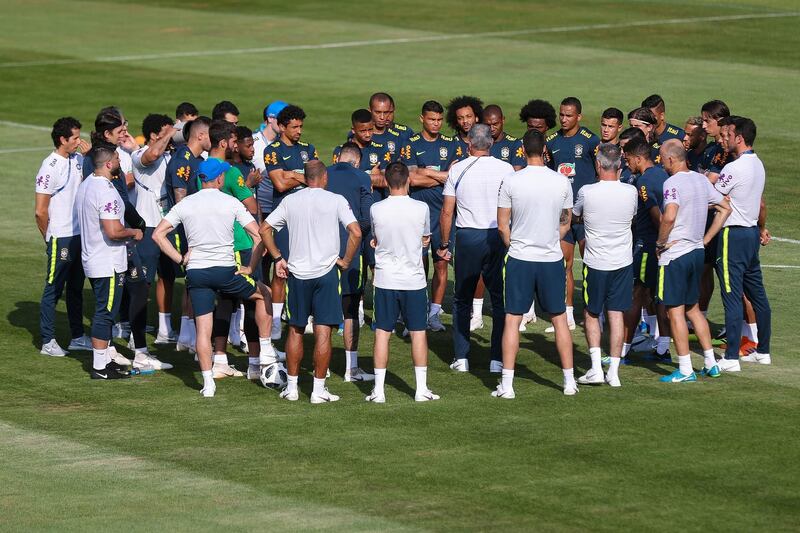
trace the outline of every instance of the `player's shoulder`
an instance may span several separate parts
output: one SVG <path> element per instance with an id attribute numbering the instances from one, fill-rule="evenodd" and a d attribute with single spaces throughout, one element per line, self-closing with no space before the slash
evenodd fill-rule
<path id="1" fill-rule="evenodd" d="M 579 130 L 578 135 L 579 135 L 587 139 L 594 141 L 599 141 L 599 137 L 590 130 L 587 128 L 582 126 Z"/>
<path id="2" fill-rule="evenodd" d="M 545 142 L 551 142 L 557 139 L 562 136 L 561 132 L 562 131 L 558 130 L 550 134 L 545 137 Z"/>
<path id="3" fill-rule="evenodd" d="M 280 140 L 277 140 L 269 144 L 269 147 L 275 149 L 279 148 L 282 144 Z"/>
<path id="4" fill-rule="evenodd" d="M 377 148 L 384 148 L 385 146 L 385 144 L 376 142 L 377 141 L 370 141 L 370 147 Z"/>
<path id="5" fill-rule="evenodd" d="M 391 127 L 391 129 L 393 129 L 398 132 L 409 132 L 411 131 L 409 127 L 405 125 L 397 123 L 394 123 Z"/>
<path id="6" fill-rule="evenodd" d="M 307 147 L 311 146 L 310 143 L 306 143 L 308 142 L 298 140 L 296 144 L 301 147 Z"/>
<path id="7" fill-rule="evenodd" d="M 421 134 L 415 134 L 409 138 L 409 142 L 416 142 L 420 140 L 421 138 Z"/>
<path id="8" fill-rule="evenodd" d="M 503 140 L 511 142 L 515 142 L 519 140 L 518 138 L 506 132 L 504 132 L 504 135 Z"/>
<path id="9" fill-rule="evenodd" d="M 440 138 L 444 141 L 449 142 L 454 142 L 454 137 L 449 136 L 442 134 L 440 134 Z"/>

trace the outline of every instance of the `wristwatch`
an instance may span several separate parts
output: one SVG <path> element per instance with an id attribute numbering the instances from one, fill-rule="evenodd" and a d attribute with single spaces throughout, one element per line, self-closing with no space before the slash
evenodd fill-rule
<path id="1" fill-rule="evenodd" d="M 451 241 L 443 241 L 439 246 L 439 250 L 445 250 L 449 248 L 450 242 Z"/>

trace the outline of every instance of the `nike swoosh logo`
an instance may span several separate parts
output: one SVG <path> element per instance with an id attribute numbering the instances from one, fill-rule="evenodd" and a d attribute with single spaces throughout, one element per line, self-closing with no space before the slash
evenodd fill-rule
<path id="1" fill-rule="evenodd" d="M 105 374 L 96 373 L 96 375 L 102 377 L 103 379 L 107 379 L 107 375 Z"/>
<path id="2" fill-rule="evenodd" d="M 552 153 L 554 154 L 560 151 L 560 149 L 556 149 L 558 150 L 553 150 Z"/>
<path id="3" fill-rule="evenodd" d="M 421 151 L 423 152 L 416 152 L 417 157 L 418 156 L 421 155 L 425 153 L 425 151 Z"/>
<path id="4" fill-rule="evenodd" d="M 287 160 L 291 158 L 293 156 L 287 156 L 282 158 L 284 159 L 282 160 Z"/>

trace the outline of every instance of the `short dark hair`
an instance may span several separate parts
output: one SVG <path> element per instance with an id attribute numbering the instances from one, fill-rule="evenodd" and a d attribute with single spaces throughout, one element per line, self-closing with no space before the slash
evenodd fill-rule
<path id="1" fill-rule="evenodd" d="M 622 141 L 629 140 L 629 142 L 633 142 L 635 140 L 640 139 L 644 142 L 648 141 L 644 133 L 641 129 L 634 127 L 628 127 L 620 133 L 619 139 Z"/>
<path id="2" fill-rule="evenodd" d="M 276 119 L 279 125 L 286 126 L 293 120 L 298 120 L 303 121 L 306 117 L 306 115 L 302 108 L 298 106 L 290 104 L 280 111 Z"/>
<path id="3" fill-rule="evenodd" d="M 654 114 L 649 108 L 645 107 L 640 107 L 630 111 L 628 114 L 628 120 L 638 120 L 654 126 L 657 124 L 657 119 Z"/>
<path id="4" fill-rule="evenodd" d="M 196 106 L 189 102 L 181 102 L 176 108 L 175 115 L 177 119 L 188 115 L 192 115 L 197 116 L 199 112 Z"/>
<path id="5" fill-rule="evenodd" d="M 150 142 L 150 134 L 158 134 L 165 125 L 171 125 L 175 122 L 168 116 L 163 114 L 149 114 L 144 119 L 142 125 L 142 134 L 145 139 L 145 143 Z"/>
<path id="6" fill-rule="evenodd" d="M 370 111 L 366 109 L 356 109 L 351 115 L 351 121 L 352 125 L 359 124 L 363 124 L 368 123 L 373 121 L 372 115 Z"/>
<path id="7" fill-rule="evenodd" d="M 195 125 L 205 125 L 206 127 L 210 127 L 212 121 L 209 117 L 205 116 L 200 116 L 195 119 L 185 123 L 182 130 L 184 139 L 188 140 L 191 135 L 191 131 Z"/>
<path id="8" fill-rule="evenodd" d="M 215 105 L 212 111 L 212 120 L 224 120 L 226 114 L 232 114 L 238 117 L 240 113 L 236 105 L 229 101 L 223 100 Z"/>
<path id="9" fill-rule="evenodd" d="M 556 113 L 554 108 L 548 101 L 539 99 L 532 99 L 521 108 L 519 115 L 520 121 L 527 124 L 528 119 L 544 119 L 548 130 L 556 126 Z"/>
<path id="10" fill-rule="evenodd" d="M 523 135 L 523 146 L 526 156 L 531 157 L 538 157 L 542 155 L 545 147 L 545 139 L 541 132 L 532 128 Z"/>
<path id="11" fill-rule="evenodd" d="M 662 97 L 658 94 L 654 94 L 649 96 L 642 101 L 641 106 L 650 109 L 657 109 L 660 111 L 665 111 L 665 103 Z"/>
<path id="12" fill-rule="evenodd" d="M 652 161 L 652 147 L 643 137 L 634 137 L 624 145 L 623 151 L 626 156 L 639 156 Z"/>
<path id="13" fill-rule="evenodd" d="M 427 112 L 432 112 L 440 114 L 444 114 L 444 109 L 442 105 L 438 102 L 433 100 L 428 100 L 422 105 L 421 112 L 422 116 Z"/>
<path id="14" fill-rule="evenodd" d="M 253 131 L 246 126 L 239 125 L 235 128 L 235 132 L 238 140 L 242 140 L 248 138 L 253 138 Z"/>
<path id="15" fill-rule="evenodd" d="M 76 119 L 72 117 L 62 117 L 55 121 L 52 128 L 51 137 L 55 147 L 57 148 L 61 146 L 61 138 L 69 139 L 72 135 L 72 130 L 82 128 L 81 123 Z"/>
<path id="16" fill-rule="evenodd" d="M 481 122 L 483 118 L 483 100 L 473 96 L 462 95 L 454 98 L 448 103 L 446 120 L 449 126 L 456 132 L 458 128 L 458 124 L 456 115 L 456 111 L 465 107 L 470 107 L 476 117 L 477 122 Z"/>
<path id="17" fill-rule="evenodd" d="M 708 113 L 709 116 L 715 120 L 724 117 L 730 116 L 730 109 L 723 101 L 719 100 L 712 100 L 705 103 L 701 108 L 701 113 L 703 112 Z"/>
<path id="18" fill-rule="evenodd" d="M 209 128 L 209 136 L 212 148 L 218 147 L 221 142 L 229 140 L 231 136 L 235 135 L 236 131 L 236 127 L 231 123 L 224 120 L 213 120 Z"/>
<path id="19" fill-rule="evenodd" d="M 385 170 L 385 179 L 390 189 L 401 189 L 407 184 L 409 177 L 409 170 L 405 163 L 401 161 L 395 161 L 388 165 Z"/>
<path id="20" fill-rule="evenodd" d="M 578 114 L 582 114 L 582 106 L 581 102 L 578 98 L 573 96 L 565 97 L 561 102 L 560 106 L 571 106 L 575 108 Z"/>
<path id="21" fill-rule="evenodd" d="M 96 117 L 94 125 L 95 129 L 91 134 L 91 144 L 93 145 L 107 141 L 105 141 L 104 133 L 111 131 L 123 125 L 123 118 L 118 108 L 114 107 L 107 107 L 100 110 L 100 111 Z"/>
<path id="22" fill-rule="evenodd" d="M 377 101 L 381 101 L 388 102 L 394 107 L 395 103 L 392 97 L 388 93 L 382 92 L 377 92 L 372 95 L 369 100 L 369 106 L 372 106 L 373 102 Z"/>
<path id="23" fill-rule="evenodd" d="M 307 180 L 315 180 L 320 179 L 324 175 L 327 170 L 325 165 L 321 161 L 317 160 L 310 160 L 304 164 L 304 174 Z"/>
<path id="24" fill-rule="evenodd" d="M 717 120 L 718 125 L 721 126 L 725 126 L 734 125 L 736 120 L 737 120 L 743 117 L 731 115 L 730 116 L 726 116 L 721 118 Z"/>
<path id="25" fill-rule="evenodd" d="M 757 131 L 756 124 L 750 118 L 742 117 L 737 117 L 735 120 L 733 125 L 735 130 L 736 135 L 742 136 L 744 141 L 747 146 L 753 146 L 756 138 Z"/>
<path id="26" fill-rule="evenodd" d="M 117 148 L 114 144 L 109 143 L 106 141 L 101 141 L 96 144 L 93 144 L 90 151 L 91 157 L 96 169 L 100 165 L 112 159 Z"/>
<path id="27" fill-rule="evenodd" d="M 483 111 L 483 115 L 485 116 L 488 114 L 496 114 L 500 116 L 502 119 L 503 115 L 504 117 L 502 109 L 499 105 L 493 104 L 489 104 L 491 105 L 486 106 Z"/>
<path id="28" fill-rule="evenodd" d="M 339 158 L 341 159 L 341 156 L 345 155 L 349 153 L 356 157 L 360 158 L 362 154 L 361 155 L 361 150 L 357 144 L 351 141 L 348 141 L 341 146 L 339 154 Z"/>
<path id="29" fill-rule="evenodd" d="M 623 112 L 619 109 L 614 107 L 610 107 L 603 111 L 602 116 L 601 114 L 601 119 L 616 119 L 619 123 L 623 123 L 624 117 Z"/>

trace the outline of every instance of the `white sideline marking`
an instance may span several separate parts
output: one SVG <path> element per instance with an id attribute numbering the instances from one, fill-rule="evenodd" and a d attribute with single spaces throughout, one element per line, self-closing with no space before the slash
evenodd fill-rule
<path id="1" fill-rule="evenodd" d="M 800 244 L 800 240 L 778 237 L 771 237 L 771 239 L 780 242 L 782 242 L 794 244 Z"/>
<path id="2" fill-rule="evenodd" d="M 48 147 L 22 148 L 6 149 L 0 149 L 0 154 L 8 154 L 28 152 L 41 152 L 52 151 L 53 147 L 52 146 Z"/>
<path id="3" fill-rule="evenodd" d="M 88 63 L 92 62 L 103 63 L 135 61 L 190 57 L 203 57 L 329 49 L 347 48 L 369 46 L 446 41 L 473 38 L 497 37 L 557 33 L 566 33 L 578 31 L 616 29 L 707 22 L 720 22 L 775 18 L 796 17 L 800 16 L 800 12 L 771 12 L 769 13 L 730 15 L 638 21 L 631 22 L 565 26 L 502 31 L 450 34 L 436 34 L 427 36 L 325 43 L 310 45 L 295 45 L 219 50 L 190 51 L 149 54 L 99 57 L 93 58 L 72 58 L 0 63 L 0 68 L 17 68 Z"/>

